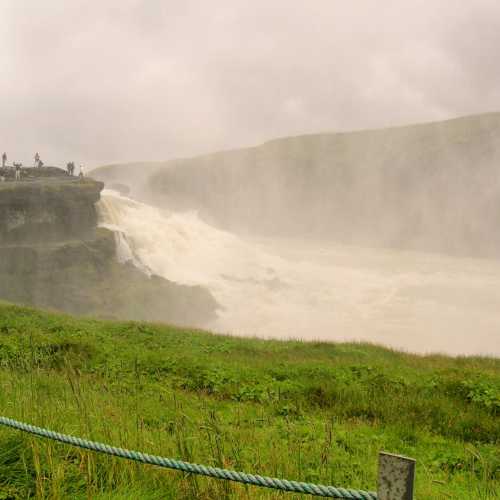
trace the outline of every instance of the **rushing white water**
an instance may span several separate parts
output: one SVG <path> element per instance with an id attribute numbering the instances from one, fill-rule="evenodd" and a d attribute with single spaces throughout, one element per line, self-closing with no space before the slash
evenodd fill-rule
<path id="1" fill-rule="evenodd" d="M 444 352 L 450 354 L 475 354 L 500 355 L 500 263 L 486 260 L 455 258 L 440 255 L 335 245 L 320 246 L 298 241 L 249 241 L 207 225 L 194 213 L 168 213 L 105 190 L 99 205 L 101 224 L 116 231 L 119 257 L 122 261 L 131 260 L 146 272 L 151 272 L 180 283 L 202 285 L 210 290 L 221 306 L 216 323 L 206 326 L 214 330 L 238 335 L 315 340 L 357 340 L 370 341 L 416 352 Z"/>

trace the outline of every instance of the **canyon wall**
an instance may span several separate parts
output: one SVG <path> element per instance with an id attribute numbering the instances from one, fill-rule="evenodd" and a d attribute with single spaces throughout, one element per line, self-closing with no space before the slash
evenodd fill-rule
<path id="1" fill-rule="evenodd" d="M 104 184 L 88 178 L 80 180 L 66 176 L 62 170 L 53 170 L 51 176 L 43 169 L 43 173 L 24 171 L 24 180 L 0 182 L 0 299 L 12 302 L 65 311 L 70 313 L 112 318 L 133 319 L 169 322 L 193 326 L 201 326 L 214 317 L 217 305 L 209 292 L 199 287 L 190 287 L 177 284 L 156 276 L 148 276 L 131 264 L 117 262 L 115 236 L 109 229 L 98 228 L 95 204 L 99 199 Z"/>
<path id="2" fill-rule="evenodd" d="M 385 129 L 343 133 L 329 133 L 277 139 L 255 147 L 172 161 L 155 166 L 156 172 L 149 177 L 149 198 L 157 204 L 175 209 L 196 210 L 209 222 L 226 229 L 269 236 L 294 236 L 360 245 L 402 248 L 495 258 L 500 256 L 500 113 L 491 113 L 441 122 Z"/>

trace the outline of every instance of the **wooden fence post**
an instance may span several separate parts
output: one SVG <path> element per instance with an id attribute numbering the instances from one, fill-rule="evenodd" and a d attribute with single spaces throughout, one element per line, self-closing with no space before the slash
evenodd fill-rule
<path id="1" fill-rule="evenodd" d="M 380 452 L 379 457 L 378 486 L 378 500 L 413 500 L 413 497 L 416 461 L 414 459 L 388 453 Z"/>

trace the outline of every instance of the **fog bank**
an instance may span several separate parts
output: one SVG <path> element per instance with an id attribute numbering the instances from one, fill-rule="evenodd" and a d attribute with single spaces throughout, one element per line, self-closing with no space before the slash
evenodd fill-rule
<path id="1" fill-rule="evenodd" d="M 122 233 L 120 256 L 131 258 L 137 266 L 145 266 L 153 272 L 177 283 L 202 286 L 210 291 L 220 305 L 217 319 L 204 325 L 215 331 L 237 335 L 287 339 L 339 341 L 369 341 L 419 353 L 440 352 L 451 354 L 481 354 L 500 356 L 498 305 L 500 301 L 500 262 L 449 257 L 432 254 L 365 248 L 335 244 L 318 245 L 309 241 L 272 239 L 247 240 L 205 224 L 195 213 L 169 212 L 119 196 L 111 192 L 104 192 L 104 202 L 108 208 L 112 207 L 114 227 Z"/>
<path id="2" fill-rule="evenodd" d="M 154 203 L 178 210 L 197 210 L 208 222 L 234 232 L 273 236 L 301 237 L 372 246 L 414 249 L 460 255 L 500 257 L 500 233 L 498 226 L 500 207 L 500 113 L 467 117 L 449 121 L 395 128 L 338 134 L 321 134 L 278 139 L 257 147 L 168 162 L 149 179 L 148 187 Z"/>

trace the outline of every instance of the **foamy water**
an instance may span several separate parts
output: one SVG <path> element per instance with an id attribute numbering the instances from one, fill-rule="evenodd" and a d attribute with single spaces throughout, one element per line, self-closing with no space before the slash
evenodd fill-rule
<path id="1" fill-rule="evenodd" d="M 101 224 L 116 231 L 119 257 L 121 261 L 131 260 L 145 272 L 155 273 L 175 282 L 207 286 L 221 306 L 216 322 L 206 326 L 213 330 L 237 335 L 312 340 L 357 340 L 370 341 L 416 352 L 443 352 L 451 354 L 475 354 L 500 355 L 500 263 L 486 260 L 455 258 L 432 254 L 352 247 L 335 244 L 320 246 L 301 241 L 265 240 L 256 241 L 244 239 L 206 224 L 194 213 L 169 213 L 105 190 L 99 205 Z"/>

